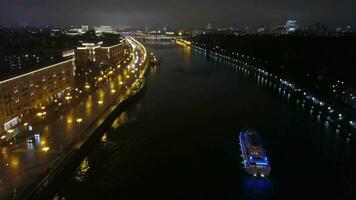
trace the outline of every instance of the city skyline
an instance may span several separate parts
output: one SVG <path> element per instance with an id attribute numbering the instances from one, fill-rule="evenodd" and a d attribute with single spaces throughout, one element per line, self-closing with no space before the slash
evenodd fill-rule
<path id="1" fill-rule="evenodd" d="M 267 1 L 259 0 L 129 0 L 73 0 L 51 1 L 29 0 L 2 0 L 0 14 L 0 199 L 183 199 L 235 199 L 248 200 L 281 199 L 356 199 L 356 80 L 353 72 L 356 67 L 356 0 L 271 0 Z"/>
<path id="2" fill-rule="evenodd" d="M 105 24 L 127 28 L 148 26 L 149 27 L 166 27 L 164 26 L 189 28 L 196 27 L 205 27 L 207 23 L 211 23 L 215 26 L 219 27 L 228 26 L 240 27 L 248 24 L 254 26 L 264 25 L 271 26 L 284 24 L 287 19 L 298 19 L 301 25 L 307 25 L 319 22 L 328 26 L 333 27 L 350 25 L 355 27 L 356 23 L 356 12 L 356 2 L 351 0 L 333 1 L 328 0 L 326 1 L 314 0 L 306 3 L 294 0 L 283 1 L 275 0 L 267 2 L 263 2 L 258 0 L 252 1 L 241 0 L 235 1 L 227 0 L 223 2 L 205 1 L 198 0 L 190 1 L 168 1 L 152 0 L 149 4 L 142 0 L 136 0 L 128 2 L 107 0 L 99 2 L 91 1 L 90 2 L 79 0 L 73 2 L 65 0 L 59 4 L 52 2 L 43 2 L 18 0 L 14 1 L 6 0 L 0 9 L 1 15 L 0 25 L 7 26 L 39 25 L 62 26 L 86 24 L 91 25 Z"/>

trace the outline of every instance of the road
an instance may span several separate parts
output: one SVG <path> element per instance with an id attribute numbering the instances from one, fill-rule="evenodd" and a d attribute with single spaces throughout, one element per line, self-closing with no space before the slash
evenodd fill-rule
<path id="1" fill-rule="evenodd" d="M 0 199 L 6 199 L 17 194 L 27 187 L 37 179 L 45 175 L 65 157 L 72 148 L 81 144 L 84 139 L 88 137 L 91 132 L 88 129 L 99 124 L 103 119 L 102 113 L 119 99 L 126 98 L 126 92 L 131 85 L 139 76 L 144 66 L 142 63 L 146 53 L 144 50 L 135 45 L 132 39 L 127 38 L 133 49 L 134 56 L 128 66 L 122 67 L 106 79 L 102 81 L 101 86 L 95 91 L 87 95 L 75 104 L 71 104 L 69 108 L 63 109 L 59 115 L 49 115 L 47 119 L 37 127 L 35 127 L 33 143 L 30 143 L 26 140 L 16 145 L 16 147 L 2 147 L 0 161 Z"/>

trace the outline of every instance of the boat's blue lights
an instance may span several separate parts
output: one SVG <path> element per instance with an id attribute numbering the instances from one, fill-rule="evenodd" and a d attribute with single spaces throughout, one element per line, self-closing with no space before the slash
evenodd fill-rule
<path id="1" fill-rule="evenodd" d="M 262 165 L 267 166 L 270 165 L 266 162 L 255 162 L 256 165 Z"/>

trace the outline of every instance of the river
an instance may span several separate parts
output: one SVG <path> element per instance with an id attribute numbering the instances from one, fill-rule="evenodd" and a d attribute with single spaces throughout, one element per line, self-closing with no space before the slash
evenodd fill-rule
<path id="1" fill-rule="evenodd" d="M 161 65 L 151 68 L 147 76 L 147 87 L 144 95 L 138 103 L 119 116 L 110 130 L 106 132 L 101 141 L 86 158 L 78 169 L 59 190 L 59 195 L 69 199 L 134 199 L 138 198 L 151 199 L 304 199 L 310 197 L 333 199 L 356 199 L 356 160 L 355 149 L 325 121 L 320 120 L 306 108 L 272 86 L 267 81 L 259 79 L 243 71 L 236 65 L 212 59 L 188 47 L 184 48 L 167 42 L 145 42 L 146 46 L 162 59 Z M 271 176 L 265 179 L 257 179 L 246 176 L 242 168 L 242 161 L 236 137 L 240 130 L 251 129 L 259 131 L 263 143 L 269 155 L 272 169 Z"/>

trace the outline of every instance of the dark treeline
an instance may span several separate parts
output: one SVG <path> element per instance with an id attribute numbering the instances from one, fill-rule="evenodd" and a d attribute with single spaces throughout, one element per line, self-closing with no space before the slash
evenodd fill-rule
<path id="1" fill-rule="evenodd" d="M 322 84 L 327 84 L 338 79 L 345 81 L 349 85 L 356 89 L 356 79 L 353 72 L 356 71 L 356 37 L 336 37 L 314 36 L 306 36 L 284 35 L 280 36 L 268 35 L 251 35 L 241 36 L 208 34 L 195 37 L 191 40 L 200 44 L 205 44 L 209 50 L 220 51 L 226 54 L 236 53 L 243 54 L 244 58 L 240 58 L 264 68 L 273 73 L 277 73 L 294 81 L 303 86 L 311 86 L 318 87 Z M 255 57 L 255 60 L 247 59 L 246 56 Z M 225 49 L 225 52 L 220 49 Z"/>

